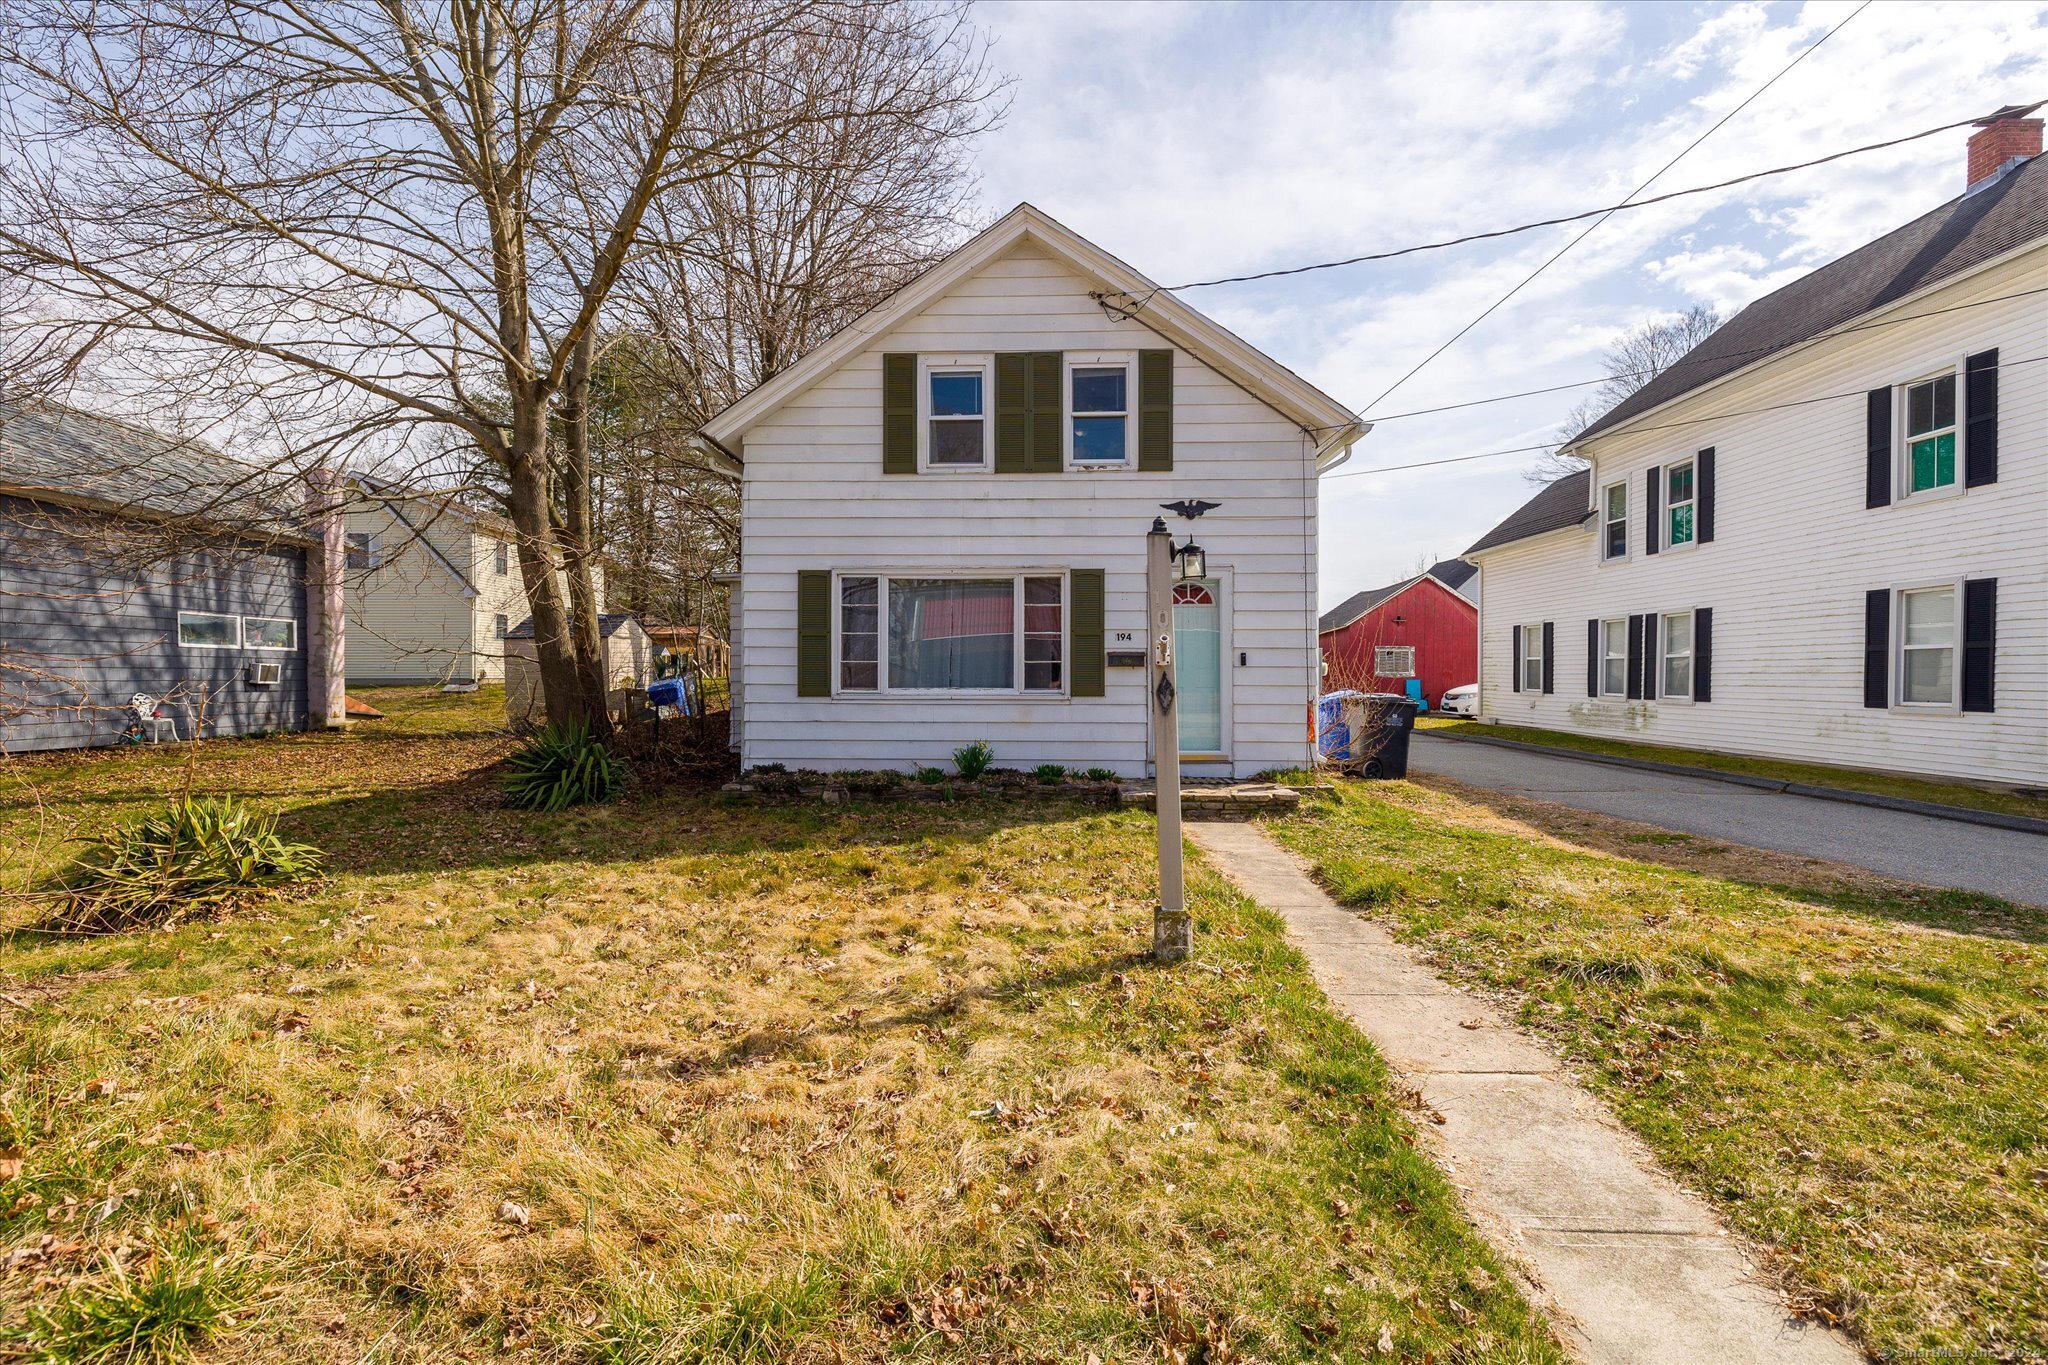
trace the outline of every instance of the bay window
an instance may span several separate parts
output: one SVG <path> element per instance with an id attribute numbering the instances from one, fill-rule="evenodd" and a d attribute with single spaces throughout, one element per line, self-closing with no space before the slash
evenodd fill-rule
<path id="1" fill-rule="evenodd" d="M 840 692 L 1060 692 L 1065 685 L 1065 579 L 1053 574 L 962 575 L 846 575 L 839 578 L 837 649 Z"/>

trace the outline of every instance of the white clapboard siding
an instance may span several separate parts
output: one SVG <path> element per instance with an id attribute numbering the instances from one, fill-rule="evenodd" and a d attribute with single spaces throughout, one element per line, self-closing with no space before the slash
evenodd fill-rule
<path id="1" fill-rule="evenodd" d="M 1833 339 L 1687 398 L 1642 420 L 1656 431 L 1620 431 L 1592 442 L 1593 493 L 1621 478 L 1630 488 L 1630 557 L 1603 565 L 1592 523 L 1482 552 L 1482 708 L 1502 722 L 1620 735 L 1643 741 L 1903 772 L 2022 784 L 2048 784 L 2048 313 L 2037 296 L 1962 306 L 2048 286 L 2048 250 L 2037 250 L 1902 306 L 1901 313 L 1948 312 Z M 1999 478 L 1995 485 L 1865 509 L 1865 391 L 1909 380 L 1992 346 L 2000 349 Z M 1998 579 L 1995 713 L 1959 714 L 1862 707 L 1865 591 L 1987 577 Z M 1712 703 L 1598 701 L 1586 697 L 1586 623 L 1590 618 L 1703 607 L 1714 609 Z M 1716 541 L 1650 557 L 1642 554 L 1645 470 L 1713 449 L 1717 450 Z M 1514 624 L 1555 621 L 1556 690 L 1549 696 L 1513 692 L 1509 665 Z"/>
<path id="2" fill-rule="evenodd" d="M 1171 345 L 1137 321 L 1113 321 L 1088 295 L 1089 285 L 1037 248 L 1024 243 L 887 333 L 747 432 L 744 445 L 743 570 L 736 602 L 742 763 L 832 769 L 947 765 L 956 746 L 987 739 L 1003 767 L 1052 762 L 1143 775 L 1148 761 L 1147 670 L 1109 668 L 1104 698 L 846 697 L 806 699 L 796 697 L 796 595 L 798 570 L 1105 569 L 1105 631 L 1112 650 L 1145 648 L 1144 537 L 1162 502 L 1198 497 L 1223 505 L 1192 525 L 1223 591 L 1226 764 L 1191 771 L 1244 774 L 1308 761 L 1307 708 L 1314 684 L 1314 444 L 1297 426 L 1183 350 L 1176 349 L 1173 472 L 1089 471 L 1003 476 L 979 472 L 884 476 L 881 467 L 881 356 L 886 352 L 1130 351 Z M 1191 525 L 1166 514 L 1180 540 Z"/>

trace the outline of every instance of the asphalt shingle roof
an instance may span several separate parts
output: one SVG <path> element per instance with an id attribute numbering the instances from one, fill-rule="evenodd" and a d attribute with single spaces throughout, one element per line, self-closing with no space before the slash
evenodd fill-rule
<path id="1" fill-rule="evenodd" d="M 29 497 L 45 492 L 149 516 L 193 520 L 262 533 L 303 536 L 304 532 L 284 499 L 291 476 L 236 461 L 195 440 L 177 438 L 134 424 L 57 405 L 27 403 L 0 406 L 0 487 Z"/>
<path id="2" fill-rule="evenodd" d="M 598 618 L 600 638 L 609 638 L 628 622 L 634 619 L 630 613 L 601 613 Z M 532 639 L 536 635 L 532 617 L 527 617 L 509 630 L 506 639 Z"/>
<path id="3" fill-rule="evenodd" d="M 1590 470 L 1580 470 L 1557 479 L 1546 485 L 1524 504 L 1472 545 L 1465 553 L 1469 555 L 1492 547 L 1582 523 L 1592 512 L 1590 497 Z"/>
<path id="4" fill-rule="evenodd" d="M 2048 235 L 2048 156 L 2036 156 L 1973 194 L 1964 195 L 1756 301 L 1575 437 L 1581 441 L 1770 355 L 1780 352 Z"/>
<path id="5" fill-rule="evenodd" d="M 1318 633 L 1339 629 L 1358 619 L 1386 600 L 1425 577 L 1433 577 L 1456 592 L 1478 572 L 1477 567 L 1457 558 L 1433 563 L 1424 573 L 1384 586 L 1355 594 L 1319 617 Z"/>

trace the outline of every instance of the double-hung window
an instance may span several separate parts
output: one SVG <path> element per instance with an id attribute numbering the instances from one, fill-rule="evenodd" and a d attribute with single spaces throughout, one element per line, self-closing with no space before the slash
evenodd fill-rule
<path id="1" fill-rule="evenodd" d="M 510 565 L 509 545 L 503 541 L 495 541 L 493 547 L 493 553 L 494 573 L 499 576 L 509 575 Z"/>
<path id="2" fill-rule="evenodd" d="M 370 533 L 352 532 L 345 535 L 345 569 L 355 571 L 371 569 L 374 563 L 374 540 Z"/>
<path id="3" fill-rule="evenodd" d="M 990 466 L 988 433 L 989 363 L 986 357 L 925 357 L 923 363 L 920 394 L 922 450 L 926 469 L 986 469 Z"/>
<path id="4" fill-rule="evenodd" d="M 1666 511 L 1665 515 L 1666 547 L 1671 548 L 1692 544 L 1695 539 L 1695 514 L 1696 494 L 1694 461 L 1686 460 L 1667 466 L 1665 472 Z"/>
<path id="5" fill-rule="evenodd" d="M 1627 554 L 1628 504 L 1628 486 L 1625 481 L 1606 485 L 1603 494 L 1603 526 L 1602 557 L 1608 560 L 1625 558 Z"/>
<path id="6" fill-rule="evenodd" d="M 1127 355 L 1077 356 L 1069 354 L 1066 365 L 1068 405 L 1067 455 L 1071 465 L 1087 467 L 1122 467 L 1128 465 L 1131 447 L 1130 430 L 1131 357 Z"/>
<path id="7" fill-rule="evenodd" d="M 494 639 L 503 640 L 508 639 L 509 629 L 509 618 L 507 614 L 500 613 L 494 614 L 493 625 Z"/>
<path id="8" fill-rule="evenodd" d="M 1907 705 L 1953 706 L 1955 700 L 1957 616 L 1955 587 L 1944 586 L 1902 591 L 1899 595 L 1900 644 L 1899 703 Z"/>
<path id="9" fill-rule="evenodd" d="M 1661 619 L 1661 671 L 1659 681 L 1659 694 L 1662 698 L 1688 700 L 1693 696 L 1694 619 L 1691 611 L 1664 615 Z"/>
<path id="10" fill-rule="evenodd" d="M 1387 678 L 1406 678 L 1415 676 L 1415 648 L 1411 646 L 1376 646 L 1374 653 L 1374 675 Z"/>
<path id="11" fill-rule="evenodd" d="M 1065 687 L 1065 582 L 1063 574 L 969 575 L 843 575 L 839 581 L 838 673 L 841 692 L 936 693 L 961 692 L 1059 692 Z"/>
<path id="12" fill-rule="evenodd" d="M 1950 372 L 1904 386 L 1904 481 L 1909 493 L 1920 493 L 1956 485 L 1957 473 L 1956 375 Z"/>
<path id="13" fill-rule="evenodd" d="M 1522 652 L 1520 663 L 1522 678 L 1522 691 L 1539 694 L 1543 689 L 1543 627 L 1539 622 L 1523 625 L 1521 630 Z"/>
<path id="14" fill-rule="evenodd" d="M 1601 621 L 1601 665 L 1600 694 L 1604 697 L 1625 697 L 1627 690 L 1628 625 L 1626 617 Z"/>

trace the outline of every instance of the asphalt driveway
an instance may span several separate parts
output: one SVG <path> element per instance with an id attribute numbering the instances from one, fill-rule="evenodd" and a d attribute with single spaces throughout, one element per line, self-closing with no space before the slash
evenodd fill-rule
<path id="1" fill-rule="evenodd" d="M 1675 775 L 1622 768 L 1561 755 L 1536 754 L 1416 732 L 1411 747 L 1410 768 L 1471 784 L 1733 843 L 1831 860 L 1922 884 L 1982 892 L 2024 904 L 2048 907 L 2048 837 Z"/>

